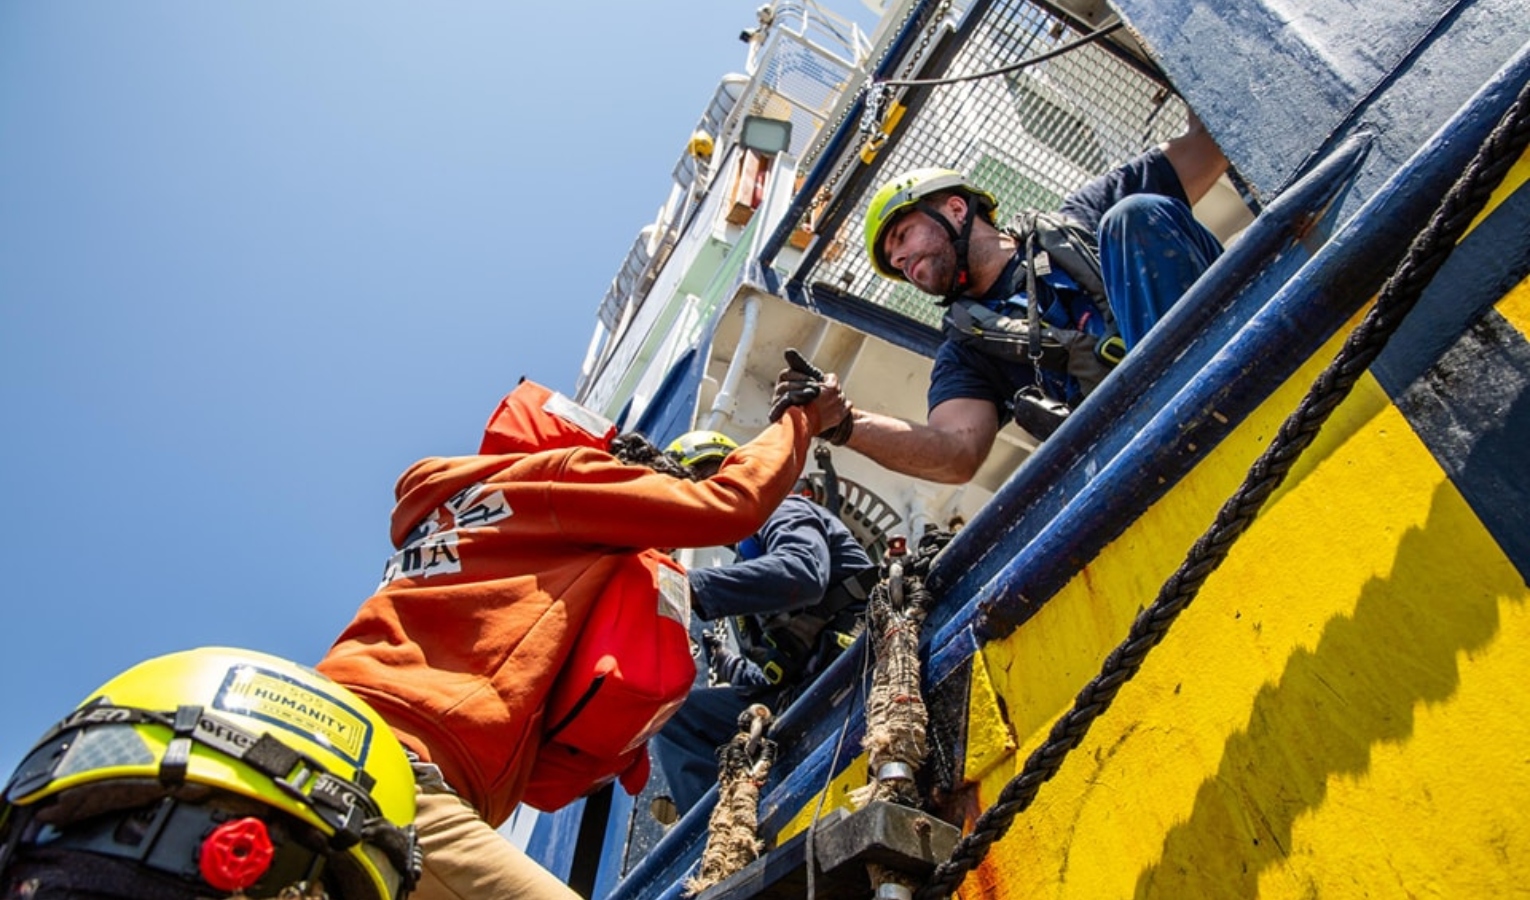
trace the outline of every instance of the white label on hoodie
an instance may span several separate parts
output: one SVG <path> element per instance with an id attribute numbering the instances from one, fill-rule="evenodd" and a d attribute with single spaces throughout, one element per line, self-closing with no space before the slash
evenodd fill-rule
<path id="1" fill-rule="evenodd" d="M 461 490 L 417 526 L 403 548 L 389 558 L 380 587 L 401 578 L 426 578 L 436 575 L 460 572 L 462 567 L 457 539 L 460 532 L 489 527 L 514 515 L 501 491 L 495 489 L 487 490 L 481 481 Z"/>
<path id="2" fill-rule="evenodd" d="M 389 559 L 379 588 L 401 578 L 425 578 L 435 575 L 460 572 L 461 568 L 460 554 L 457 548 L 458 536 L 454 529 L 429 535 L 404 547 Z"/>
<path id="3" fill-rule="evenodd" d="M 456 529 L 467 530 L 488 526 L 510 517 L 513 513 L 502 493 L 497 489 L 485 491 L 485 485 L 481 482 L 470 486 L 452 497 L 444 506 L 454 519 Z"/>
<path id="4" fill-rule="evenodd" d="M 581 429 L 596 439 L 603 439 L 615 429 L 614 423 L 595 412 L 583 407 L 560 393 L 553 392 L 543 406 L 543 411 Z"/>

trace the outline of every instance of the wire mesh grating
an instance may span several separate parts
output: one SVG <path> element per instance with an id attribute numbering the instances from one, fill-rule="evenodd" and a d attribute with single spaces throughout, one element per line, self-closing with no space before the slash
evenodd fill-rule
<path id="1" fill-rule="evenodd" d="M 1025 208 L 1054 209 L 1070 191 L 1148 147 L 1182 132 L 1186 117 L 1185 105 L 1161 83 L 1107 49 L 1092 43 L 1020 71 L 965 80 L 951 80 L 1001 69 L 1075 41 L 1083 35 L 1070 21 L 1026 0 L 993 3 L 942 72 L 919 76 L 942 80 L 902 122 L 895 143 L 881 151 L 880 167 L 836 232 L 819 238 L 830 242 L 810 272 L 799 273 L 807 283 L 820 282 L 928 324 L 937 324 L 941 313 L 930 297 L 909 286 L 878 277 L 865 257 L 863 232 L 867 203 L 879 184 L 900 172 L 927 165 L 955 168 L 998 197 L 1001 218 Z"/>

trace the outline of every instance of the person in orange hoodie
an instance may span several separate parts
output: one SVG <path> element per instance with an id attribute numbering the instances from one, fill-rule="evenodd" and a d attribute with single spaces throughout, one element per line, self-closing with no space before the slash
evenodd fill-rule
<path id="1" fill-rule="evenodd" d="M 847 413 L 836 389 L 800 396 L 761 434 L 729 455 L 715 475 L 699 482 L 637 435 L 617 436 L 611 423 L 540 385 L 523 380 L 491 418 L 477 456 L 424 459 L 408 469 L 397 483 L 391 535 L 398 552 L 389 561 L 381 584 L 316 668 L 372 705 L 416 761 L 418 833 L 424 868 L 414 898 L 507 897 L 575 898 L 576 894 L 494 831 L 525 797 L 543 737 L 548 692 L 593 604 L 620 566 L 647 549 L 707 546 L 742 540 L 757 531 L 795 484 L 822 421 L 838 421 Z M 671 475 L 625 461 L 613 452 L 656 456 L 676 469 Z M 646 776 L 646 753 L 634 767 L 638 783 Z"/>

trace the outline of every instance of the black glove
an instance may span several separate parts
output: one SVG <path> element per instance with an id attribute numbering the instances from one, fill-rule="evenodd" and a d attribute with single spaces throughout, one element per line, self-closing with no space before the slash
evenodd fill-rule
<path id="1" fill-rule="evenodd" d="M 789 406 L 810 404 L 819 396 L 825 377 L 823 372 L 807 360 L 794 348 L 789 348 L 783 353 L 789 366 L 779 373 L 769 417 L 770 422 L 776 422 Z M 848 412 L 840 422 L 820 432 L 817 436 L 837 445 L 844 445 L 849 439 L 854 425 L 853 412 Z"/>
<path id="2" fill-rule="evenodd" d="M 780 372 L 775 386 L 772 405 L 767 419 L 772 422 L 777 421 L 790 406 L 808 405 L 818 398 L 825 375 L 810 363 L 794 348 L 789 348 L 783 353 L 789 367 Z"/>

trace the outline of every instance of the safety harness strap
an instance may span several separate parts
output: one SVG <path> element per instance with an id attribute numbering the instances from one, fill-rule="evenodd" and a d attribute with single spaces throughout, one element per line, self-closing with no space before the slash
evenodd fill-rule
<path id="1" fill-rule="evenodd" d="M 821 602 L 808 609 L 754 617 L 739 617 L 739 634 L 742 652 L 759 665 L 773 685 L 796 680 L 808 671 L 819 654 L 828 648 L 833 656 L 843 650 L 858 632 L 859 612 L 878 580 L 877 570 L 872 567 L 832 585 Z M 826 636 L 832 639 L 833 648 L 821 647 Z"/>

